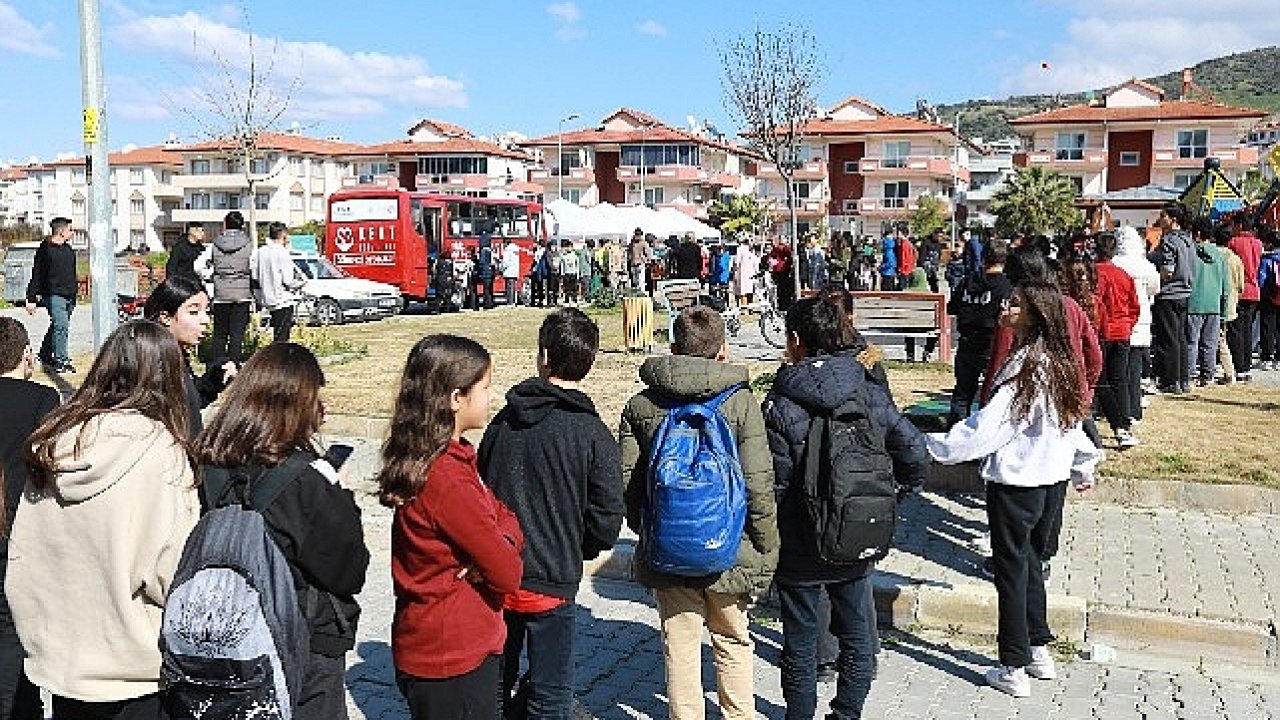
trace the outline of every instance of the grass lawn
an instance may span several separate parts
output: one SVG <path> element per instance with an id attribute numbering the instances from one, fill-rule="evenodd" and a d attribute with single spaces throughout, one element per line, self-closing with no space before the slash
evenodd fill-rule
<path id="1" fill-rule="evenodd" d="M 1109 449 L 1101 472 L 1114 477 L 1260 485 L 1280 489 L 1280 470 L 1271 454 L 1275 438 L 1280 436 L 1280 391 L 1253 385 L 1202 388 L 1184 397 L 1154 397 L 1143 422 L 1134 428 L 1143 445 L 1124 452 Z M 327 367 L 326 403 L 333 414 L 389 417 L 407 352 L 422 336 L 432 333 L 452 333 L 470 337 L 485 345 L 494 356 L 494 412 L 503 404 L 505 390 L 534 372 L 537 327 L 545 311 L 522 307 L 482 313 L 467 312 L 444 315 L 404 315 L 380 322 L 332 327 L 332 337 L 368 346 L 367 355 Z M 628 397 L 643 387 L 636 373 L 645 356 L 624 352 L 620 312 L 592 312 L 601 326 L 601 352 L 586 387 L 606 423 L 614 426 Z M 895 399 L 901 408 L 924 399 L 948 396 L 953 381 L 949 365 L 890 363 L 889 374 Z M 748 362 L 752 377 L 776 370 L 776 363 Z M 655 327 L 665 327 L 665 316 L 655 317 Z M 1108 441 L 1110 434 L 1104 420 L 1099 425 Z M 87 371 L 89 358 L 76 358 Z"/>

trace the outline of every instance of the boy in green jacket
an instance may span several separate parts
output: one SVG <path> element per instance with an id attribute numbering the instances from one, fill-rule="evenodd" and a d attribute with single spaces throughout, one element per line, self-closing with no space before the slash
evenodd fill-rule
<path id="1" fill-rule="evenodd" d="M 1198 386 L 1205 386 L 1214 380 L 1217 372 L 1217 355 L 1222 316 L 1226 313 L 1229 291 L 1227 259 L 1213 241 L 1215 231 L 1209 218 L 1200 218 L 1193 223 L 1192 232 L 1195 248 L 1191 294 L 1188 303 L 1187 377 L 1182 380 L 1188 383 L 1194 377 Z"/>

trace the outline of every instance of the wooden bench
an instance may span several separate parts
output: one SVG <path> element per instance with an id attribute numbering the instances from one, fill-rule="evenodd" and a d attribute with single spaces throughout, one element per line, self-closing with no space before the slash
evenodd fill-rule
<path id="1" fill-rule="evenodd" d="M 683 309 L 698 304 L 702 291 L 701 281 L 694 279 L 682 279 L 680 280 L 663 280 L 656 283 L 655 294 L 657 305 L 666 310 L 668 317 L 668 341 L 674 341 L 674 321 L 676 317 Z"/>
<path id="2" fill-rule="evenodd" d="M 931 338 L 936 339 L 940 362 L 951 362 L 952 344 L 950 320 L 946 311 L 946 296 L 940 293 L 881 291 L 854 291 L 856 320 L 854 325 L 869 342 L 876 338 L 927 340 Z"/>

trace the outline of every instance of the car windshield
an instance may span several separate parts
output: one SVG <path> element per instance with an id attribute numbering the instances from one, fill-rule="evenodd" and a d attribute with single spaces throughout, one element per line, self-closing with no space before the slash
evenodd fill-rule
<path id="1" fill-rule="evenodd" d="M 309 257 L 305 258 L 294 258 L 295 265 L 310 279 L 317 279 L 321 280 L 346 278 L 350 276 L 344 271 L 333 264 L 328 259 L 321 257 Z"/>

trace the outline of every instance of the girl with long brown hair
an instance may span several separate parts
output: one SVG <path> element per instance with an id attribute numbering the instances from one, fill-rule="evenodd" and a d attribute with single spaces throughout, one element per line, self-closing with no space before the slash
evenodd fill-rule
<path id="1" fill-rule="evenodd" d="M 1081 368 L 1074 357 L 1061 295 L 1051 283 L 1027 281 L 1016 290 L 1003 309 L 1000 322 L 1014 331 L 1012 351 L 995 380 L 995 390 L 987 405 L 945 434 L 929 435 L 928 448 L 936 461 L 950 464 L 982 459 L 981 474 L 986 483 L 987 507 L 999 610 L 999 665 L 985 675 L 990 685 L 1019 698 L 1030 695 L 1030 676 L 1042 679 L 1056 678 L 1056 669 L 1047 645 L 1054 639 L 1047 622 L 1042 558 L 1056 526 L 1054 498 L 1071 479 L 1081 491 L 1092 485 L 1094 468 L 1103 455 L 1085 435 L 1080 426 L 1090 407 L 1080 381 Z"/>
<path id="2" fill-rule="evenodd" d="M 233 486 L 240 481 L 249 486 L 269 472 L 285 473 L 286 487 L 265 507 L 257 507 L 291 569 L 303 614 L 311 628 L 310 653 L 302 687 L 294 701 L 293 717 L 297 720 L 344 720 L 347 716 L 344 678 L 346 652 L 353 648 L 361 609 L 354 598 L 363 587 L 370 555 L 365 545 L 360 513 L 352 492 L 341 485 L 338 468 L 319 455 L 316 437 L 325 415 L 320 395 L 325 377 L 312 351 L 293 343 L 276 343 L 257 351 L 245 364 L 225 394 L 221 406 L 195 444 L 197 456 L 206 467 L 205 504 L 214 507 L 238 503 Z"/>
<path id="3" fill-rule="evenodd" d="M 166 596 L 186 540 L 200 515 L 194 461 L 188 450 L 188 418 L 184 401 L 182 352 L 166 328 L 147 320 L 125 323 L 107 338 L 80 388 L 64 406 L 51 412 L 30 438 L 29 477 L 11 533 L 7 582 L 8 598 L 27 657 L 26 669 L 33 683 L 52 692 L 55 718 L 161 718 L 159 629 Z"/>
<path id="4" fill-rule="evenodd" d="M 383 449 L 384 468 L 378 477 L 381 502 L 395 510 L 392 538 L 392 573 L 396 602 L 391 641 L 398 683 L 415 720 L 458 718 L 497 718 L 502 658 L 506 629 L 502 615 L 503 597 L 519 589 L 523 568 L 520 555 L 524 541 L 516 518 L 481 481 L 476 466 L 476 450 L 462 435 L 487 423 L 493 363 L 488 352 L 473 340 L 449 335 L 431 335 L 420 340 L 411 351 L 405 367 L 388 438 Z"/>

